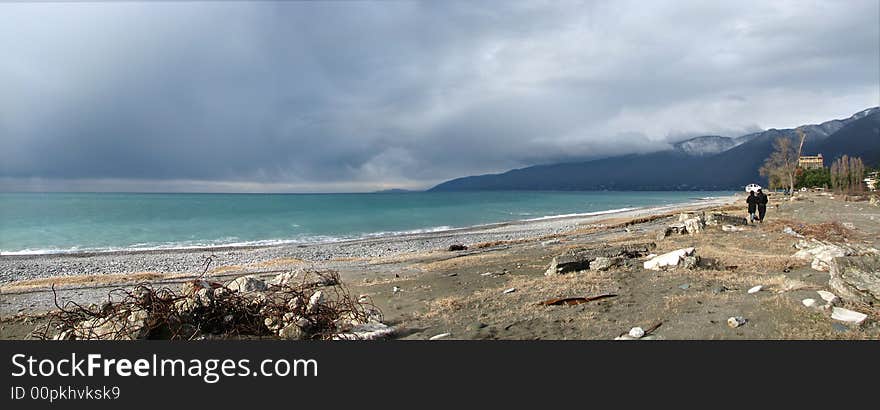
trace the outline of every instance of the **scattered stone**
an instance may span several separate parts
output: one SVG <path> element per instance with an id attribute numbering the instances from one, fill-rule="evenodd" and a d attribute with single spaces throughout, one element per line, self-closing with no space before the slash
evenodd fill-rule
<path id="1" fill-rule="evenodd" d="M 818 290 L 817 293 L 820 297 L 820 298 L 826 302 L 830 305 L 836 305 L 840 300 L 836 295 L 830 292 L 822 290 Z"/>
<path id="2" fill-rule="evenodd" d="M 645 331 L 640 327 L 633 327 L 628 333 L 629 336 L 637 339 L 642 337 L 645 336 Z"/>
<path id="3" fill-rule="evenodd" d="M 867 315 L 862 313 L 843 308 L 837 307 L 832 307 L 832 319 L 850 323 L 861 324 L 867 317 Z"/>
<path id="4" fill-rule="evenodd" d="M 713 294 L 719 294 L 724 292 L 728 290 L 729 289 L 722 285 L 721 285 L 714 287 L 712 290 Z"/>
<path id="5" fill-rule="evenodd" d="M 469 248 L 465 245 L 461 244 L 453 244 L 448 247 L 448 251 L 463 251 L 468 249 Z"/>
<path id="6" fill-rule="evenodd" d="M 545 273 L 546 277 L 576 271 L 587 270 L 591 268 L 591 264 L 599 258 L 605 258 L 597 263 L 598 267 L 604 264 L 622 263 L 625 259 L 630 258 L 640 257 L 646 254 L 656 247 L 656 243 L 646 243 L 603 247 L 572 250 L 560 256 L 554 257 Z"/>
<path id="7" fill-rule="evenodd" d="M 746 218 L 729 215 L 722 213 L 712 213 L 707 216 L 706 223 L 708 225 L 738 225 L 743 226 L 748 225 L 748 221 Z"/>
<path id="8" fill-rule="evenodd" d="M 604 257 L 598 257 L 590 263 L 589 266 L 590 270 L 600 271 L 604 271 L 620 265 L 623 261 L 623 257 L 610 257 L 612 258 Z"/>
<path id="9" fill-rule="evenodd" d="M 690 285 L 691 284 L 683 284 L 679 286 L 680 289 L 685 290 L 689 289 Z"/>
<path id="10" fill-rule="evenodd" d="M 306 307 L 307 312 L 314 312 L 325 302 L 325 298 L 322 290 L 318 290 L 312 294 Z"/>
<path id="11" fill-rule="evenodd" d="M 333 340 L 376 340 L 388 338 L 394 334 L 395 328 L 381 323 L 375 322 L 373 323 L 360 324 L 353 327 L 351 331 L 334 336 Z"/>
<path id="12" fill-rule="evenodd" d="M 816 300 L 811 298 L 807 298 L 802 300 L 802 304 L 806 307 L 811 308 L 816 306 Z"/>
<path id="13" fill-rule="evenodd" d="M 830 267 L 830 273 L 829 286 L 845 299 L 865 303 L 876 306 L 880 304 L 880 255 L 840 257 L 833 259 Z"/>
<path id="14" fill-rule="evenodd" d="M 687 256 L 682 259 L 682 264 L 684 268 L 694 270 L 692 269 L 696 269 L 701 266 L 700 265 L 700 257 L 695 255 L 693 256 Z"/>
<path id="15" fill-rule="evenodd" d="M 747 321 L 746 319 L 740 316 L 736 316 L 734 317 L 730 317 L 727 321 L 728 326 L 732 328 L 736 328 L 741 326 L 745 324 Z"/>
<path id="16" fill-rule="evenodd" d="M 283 339 L 290 340 L 299 340 L 306 339 L 308 335 L 303 328 L 296 323 L 290 323 L 278 331 L 278 335 Z"/>
<path id="17" fill-rule="evenodd" d="M 429 338 L 429 340 L 437 340 L 445 338 L 451 335 L 451 333 L 443 333 L 436 335 Z"/>
<path id="18" fill-rule="evenodd" d="M 876 249 L 864 246 L 853 244 L 836 244 L 815 240 L 809 241 L 802 240 L 794 246 L 800 250 L 793 255 L 794 258 L 805 260 L 811 260 L 811 267 L 816 270 L 821 271 L 829 271 L 834 258 L 847 256 L 862 255 L 880 255 L 880 251 Z"/>
<path id="19" fill-rule="evenodd" d="M 758 292 L 762 290 L 763 286 L 762 285 L 758 285 L 751 288 L 746 292 L 749 294 L 753 294 Z"/>
<path id="20" fill-rule="evenodd" d="M 233 291 L 237 291 L 243 293 L 262 292 L 267 290 L 267 284 L 262 280 L 253 275 L 247 275 L 235 279 L 229 283 L 226 287 Z"/>
<path id="21" fill-rule="evenodd" d="M 502 294 L 507 294 L 515 292 L 518 289 L 514 288 L 510 288 L 503 291 Z"/>
<path id="22" fill-rule="evenodd" d="M 735 232 L 742 231 L 745 229 L 743 228 L 732 225 L 722 225 L 722 231 L 729 232 Z"/>
<path id="23" fill-rule="evenodd" d="M 397 286 L 393 286 L 392 290 L 393 294 L 396 294 L 401 292 L 402 290 L 403 289 Z"/>
<path id="24" fill-rule="evenodd" d="M 692 247 L 689 247 L 670 252 L 656 257 L 650 260 L 646 261 L 643 265 L 645 269 L 658 270 L 669 267 L 676 267 L 684 257 L 692 255 L 696 249 Z"/>
<path id="25" fill-rule="evenodd" d="M 804 236 L 800 234 L 795 231 L 790 227 L 786 226 L 783 230 L 783 233 L 800 238 L 804 238 Z"/>

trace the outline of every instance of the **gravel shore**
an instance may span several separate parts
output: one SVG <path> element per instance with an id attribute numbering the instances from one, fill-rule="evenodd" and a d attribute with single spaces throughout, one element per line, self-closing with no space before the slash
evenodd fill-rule
<path id="1" fill-rule="evenodd" d="M 486 242 L 528 239 L 567 232 L 587 224 L 595 224 L 611 218 L 636 218 L 698 207 L 709 207 L 731 203 L 737 197 L 731 196 L 627 211 L 526 221 L 518 221 L 435 232 L 303 245 L 284 245 L 257 247 L 213 248 L 167 250 L 37 255 L 0 255 L 0 285 L 17 281 L 59 276 L 116 274 L 151 272 L 191 274 L 201 273 L 207 260 L 211 258 L 211 268 L 237 266 L 242 273 L 256 268 L 247 266 L 278 260 L 299 260 L 318 265 L 333 260 L 360 258 L 375 258 L 434 251 L 447 248 L 454 244 L 471 245 Z"/>

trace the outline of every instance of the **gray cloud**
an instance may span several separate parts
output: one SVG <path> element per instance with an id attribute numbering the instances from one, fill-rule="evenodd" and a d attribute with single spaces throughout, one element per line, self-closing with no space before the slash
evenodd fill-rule
<path id="1" fill-rule="evenodd" d="M 483 2 L 291 3 L 287 2 L 0 4 L 0 152 L 0 189 L 155 190 L 327 191 L 375 189 L 396 186 L 419 188 L 459 175 L 492 172 L 539 163 L 657 150 L 680 136 L 707 134 L 736 135 L 760 128 L 785 127 L 843 117 L 880 102 L 880 4 L 870 0 L 841 2 Z"/>

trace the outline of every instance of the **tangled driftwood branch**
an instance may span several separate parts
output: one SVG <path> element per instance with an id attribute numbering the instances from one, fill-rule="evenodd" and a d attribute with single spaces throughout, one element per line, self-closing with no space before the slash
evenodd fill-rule
<path id="1" fill-rule="evenodd" d="M 227 284 L 205 280 L 203 275 L 196 279 L 185 283 L 178 291 L 165 287 L 156 287 L 145 283 L 139 284 L 130 289 L 118 288 L 109 292 L 107 301 L 100 306 L 94 305 L 85 307 L 73 301 L 60 305 L 56 293 L 55 303 L 58 311 L 50 315 L 48 323 L 34 332 L 34 337 L 41 339 L 98 339 L 107 340 L 228 338 L 251 337 L 279 337 L 289 339 L 361 339 L 358 327 L 367 325 L 384 327 L 380 310 L 366 297 L 354 299 L 340 282 L 338 273 L 333 271 L 303 270 L 281 273 L 268 284 L 253 276 L 243 276 Z M 210 264 L 210 258 L 205 264 L 205 270 Z"/>

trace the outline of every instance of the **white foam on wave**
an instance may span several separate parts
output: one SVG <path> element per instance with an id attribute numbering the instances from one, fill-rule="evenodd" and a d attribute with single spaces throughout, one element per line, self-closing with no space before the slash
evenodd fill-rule
<path id="1" fill-rule="evenodd" d="M 536 218 L 529 219 L 525 219 L 522 221 L 537 221 L 576 217 L 594 216 L 615 213 L 630 211 L 635 210 L 640 208 L 630 207 L 625 208 L 620 208 L 608 210 L 591 212 L 585 213 L 576 213 L 544 216 Z"/>

